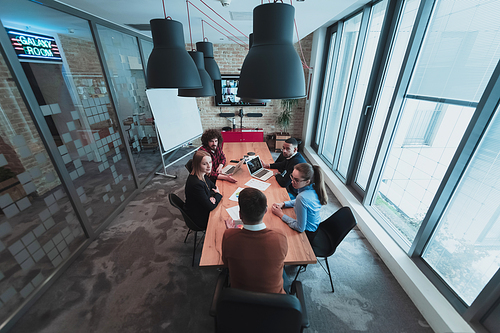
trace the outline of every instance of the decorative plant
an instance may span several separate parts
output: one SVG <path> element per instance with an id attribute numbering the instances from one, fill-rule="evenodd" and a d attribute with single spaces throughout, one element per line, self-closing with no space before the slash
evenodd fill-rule
<path id="1" fill-rule="evenodd" d="M 291 121 L 293 108 L 298 105 L 298 99 L 282 99 L 281 101 L 281 105 L 282 111 L 278 116 L 276 120 L 276 124 L 280 127 L 282 128 L 282 132 L 287 132 L 289 126 Z"/>

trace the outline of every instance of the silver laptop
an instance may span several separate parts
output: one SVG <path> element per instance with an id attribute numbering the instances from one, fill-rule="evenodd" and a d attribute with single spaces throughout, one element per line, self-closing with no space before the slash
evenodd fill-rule
<path id="1" fill-rule="evenodd" d="M 221 171 L 222 174 L 227 175 L 234 174 L 238 171 L 239 171 L 244 161 L 244 159 L 242 159 L 235 165 L 226 165 Z"/>
<path id="2" fill-rule="evenodd" d="M 269 179 L 273 174 L 273 172 L 264 168 L 263 167 L 262 163 L 259 156 L 257 155 L 258 156 L 250 157 L 246 162 L 247 166 L 251 176 L 256 178 L 262 181 L 265 181 Z"/>

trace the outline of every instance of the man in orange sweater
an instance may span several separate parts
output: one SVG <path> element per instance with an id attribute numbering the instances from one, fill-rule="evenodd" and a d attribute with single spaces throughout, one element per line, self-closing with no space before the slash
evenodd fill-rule
<path id="1" fill-rule="evenodd" d="M 284 261 L 288 248 L 286 236 L 280 232 L 266 228 L 262 220 L 267 210 L 267 197 L 260 191 L 253 188 L 246 188 L 239 193 L 238 201 L 240 208 L 240 217 L 243 223 L 243 229 L 236 228 L 233 219 L 226 220 L 227 229 L 223 235 L 222 246 L 222 257 L 224 264 L 228 267 L 231 287 L 251 291 L 269 293 L 285 293 L 283 285 L 283 275 Z"/>

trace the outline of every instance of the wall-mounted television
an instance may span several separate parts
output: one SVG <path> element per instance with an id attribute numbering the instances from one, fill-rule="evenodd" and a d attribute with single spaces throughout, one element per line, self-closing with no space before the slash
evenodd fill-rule
<path id="1" fill-rule="evenodd" d="M 214 83 L 216 95 L 215 96 L 215 102 L 216 106 L 265 106 L 267 103 L 245 103 L 241 101 L 239 97 L 237 97 L 237 93 L 239 81 L 239 75 L 221 75 L 221 80 L 215 80 Z"/>

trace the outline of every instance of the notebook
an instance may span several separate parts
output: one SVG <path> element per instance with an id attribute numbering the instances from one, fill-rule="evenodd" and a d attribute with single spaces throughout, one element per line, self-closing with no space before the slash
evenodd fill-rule
<path id="1" fill-rule="evenodd" d="M 235 165 L 228 165 L 224 167 L 221 171 L 222 174 L 226 175 L 230 174 L 234 174 L 238 171 L 239 171 L 244 161 L 244 159 L 242 159 Z"/>
<path id="2" fill-rule="evenodd" d="M 262 181 L 265 181 L 270 178 L 273 174 L 273 172 L 269 170 L 263 168 L 263 166 L 259 156 L 257 155 L 258 156 L 251 157 L 247 160 L 246 164 L 250 173 L 251 176 L 258 179 Z"/>

